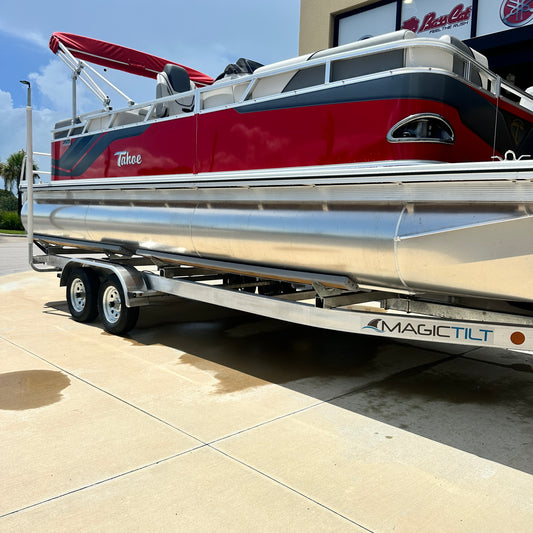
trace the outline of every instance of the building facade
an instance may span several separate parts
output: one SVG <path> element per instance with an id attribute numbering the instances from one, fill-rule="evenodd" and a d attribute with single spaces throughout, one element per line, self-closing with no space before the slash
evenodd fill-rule
<path id="1" fill-rule="evenodd" d="M 302 54 L 367 38 L 373 36 L 407 28 L 422 37 L 439 37 L 444 34 L 453 35 L 487 57 L 491 70 L 523 89 L 533 86 L 533 0 L 381 0 L 377 1 L 359 0 L 301 0 L 299 49 Z"/>

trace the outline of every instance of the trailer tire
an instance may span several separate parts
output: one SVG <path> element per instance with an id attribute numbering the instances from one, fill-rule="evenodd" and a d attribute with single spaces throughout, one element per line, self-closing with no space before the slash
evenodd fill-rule
<path id="1" fill-rule="evenodd" d="M 137 321 L 139 314 L 139 307 L 127 307 L 125 303 L 125 298 L 122 286 L 117 276 L 111 275 L 101 284 L 98 297 L 98 308 L 101 320 L 105 330 L 109 333 L 119 335 L 126 333 L 134 327 Z"/>
<path id="2" fill-rule="evenodd" d="M 71 270 L 68 276 L 66 286 L 66 296 L 68 308 L 73 319 L 79 322 L 86 323 L 94 321 L 98 315 L 98 307 L 97 302 L 99 283 L 99 279 L 97 275 L 93 270 L 87 268 L 77 267 Z"/>

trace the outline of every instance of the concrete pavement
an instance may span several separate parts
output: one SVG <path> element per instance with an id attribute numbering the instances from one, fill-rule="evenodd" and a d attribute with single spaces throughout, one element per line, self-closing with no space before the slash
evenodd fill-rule
<path id="1" fill-rule="evenodd" d="M 0 275 L 10 274 L 27 271 L 31 270 L 28 259 L 28 255 L 27 240 L 25 235 L 7 234 L 0 233 Z"/>
<path id="2" fill-rule="evenodd" d="M 71 321 L 56 275 L 27 272 L 0 277 L 0 426 L 2 434 L 0 513 L 0 531 L 407 531 L 530 532 L 533 524 L 532 427 L 533 359 L 527 353 L 461 349 L 442 351 L 298 327 L 185 301 L 171 308 L 142 309 L 139 325 L 125 338 L 108 335 L 98 323 L 86 325 Z"/>

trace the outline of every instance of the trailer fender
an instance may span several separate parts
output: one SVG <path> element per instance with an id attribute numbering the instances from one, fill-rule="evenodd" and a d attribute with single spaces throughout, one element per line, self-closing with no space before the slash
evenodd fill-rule
<path id="1" fill-rule="evenodd" d="M 69 274 L 74 267 L 82 267 L 92 269 L 102 279 L 112 274 L 116 275 L 122 286 L 124 293 L 126 306 L 133 307 L 145 304 L 141 299 L 137 300 L 136 297 L 147 293 L 148 289 L 144 280 L 142 273 L 130 266 L 83 258 L 72 258 L 63 266 L 60 278 L 60 286 L 66 286 L 67 281 Z"/>

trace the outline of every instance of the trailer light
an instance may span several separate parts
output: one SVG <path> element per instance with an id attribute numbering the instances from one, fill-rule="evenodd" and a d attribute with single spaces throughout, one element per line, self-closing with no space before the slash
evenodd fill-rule
<path id="1" fill-rule="evenodd" d="M 516 331 L 511 335 L 510 339 L 512 343 L 516 345 L 520 345 L 524 343 L 526 339 L 524 334 L 520 331 Z"/>
<path id="2" fill-rule="evenodd" d="M 391 128 L 387 135 L 388 142 L 432 142 L 449 144 L 453 144 L 455 140 L 454 132 L 451 126 L 442 116 L 436 114 L 425 113 L 410 116 L 404 119 Z"/>

